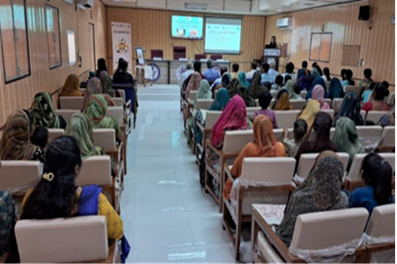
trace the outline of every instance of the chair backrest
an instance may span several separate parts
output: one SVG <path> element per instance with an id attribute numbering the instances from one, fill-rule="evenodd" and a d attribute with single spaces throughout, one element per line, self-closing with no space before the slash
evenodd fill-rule
<path id="1" fill-rule="evenodd" d="M 196 110 L 202 110 L 200 109 L 207 110 L 211 107 L 211 106 L 214 100 L 212 99 L 197 99 L 196 104 Z"/>
<path id="2" fill-rule="evenodd" d="M 334 136 L 335 132 L 335 127 L 331 127 L 330 132 L 330 139 L 332 140 Z"/>
<path id="3" fill-rule="evenodd" d="M 370 111 L 367 113 L 366 120 L 367 121 L 374 121 L 372 122 L 377 123 L 380 119 L 383 116 L 389 112 L 386 111 Z"/>
<path id="4" fill-rule="evenodd" d="M 25 193 L 29 188 L 33 188 L 37 184 L 41 177 L 42 171 L 42 164 L 38 161 L 6 161 L 2 160 L 4 161 L 0 161 L 0 189 L 8 191 L 12 194 Z"/>
<path id="5" fill-rule="evenodd" d="M 393 237 L 395 236 L 395 203 L 392 204 L 382 205 L 374 208 L 371 215 L 366 228 L 365 233 L 372 238 Z"/>
<path id="6" fill-rule="evenodd" d="M 301 92 L 300 94 L 302 98 L 306 98 L 307 92 L 306 90 L 302 91 Z"/>
<path id="7" fill-rule="evenodd" d="M 116 141 L 115 130 L 113 129 L 93 129 L 94 143 L 95 146 L 99 146 L 103 148 L 105 152 L 106 151 L 113 151 L 117 150 L 116 145 Z"/>
<path id="8" fill-rule="evenodd" d="M 297 117 L 300 112 L 300 110 L 290 110 L 288 111 L 275 111 L 276 116 L 279 129 L 280 128 L 292 128 Z"/>
<path id="9" fill-rule="evenodd" d="M 71 262 L 78 262 L 100 260 L 106 259 L 108 255 L 107 222 L 105 216 L 84 216 L 85 217 L 60 218 L 48 220 L 21 220 L 16 223 L 15 232 L 21 263 L 48 263 Z"/>
<path id="10" fill-rule="evenodd" d="M 151 50 L 151 57 L 152 61 L 155 57 L 158 58 L 163 58 L 163 50 Z"/>
<path id="11" fill-rule="evenodd" d="M 68 124 L 70 120 L 72 115 L 76 113 L 79 113 L 80 111 L 80 109 L 55 109 L 56 114 L 63 117 Z"/>
<path id="12" fill-rule="evenodd" d="M 118 123 L 118 124 L 122 126 L 124 123 L 124 111 L 122 106 L 116 106 L 112 107 L 108 107 L 106 114 L 107 117 L 111 117 L 115 119 Z"/>
<path id="13" fill-rule="evenodd" d="M 387 98 L 387 102 L 389 105 L 393 105 L 395 100 L 395 93 L 393 92 L 391 92 Z"/>
<path id="14" fill-rule="evenodd" d="M 287 184 L 292 182 L 292 177 L 294 170 L 296 162 L 294 158 L 284 158 L 244 158 L 242 168 L 242 172 L 240 178 L 254 182 L 264 182 L 274 184 Z M 266 171 L 266 173 L 263 172 Z"/>
<path id="15" fill-rule="evenodd" d="M 326 87 L 325 87 L 327 91 L 328 91 L 330 87 L 330 83 L 332 82 L 329 81 L 325 81 Z"/>
<path id="16" fill-rule="evenodd" d="M 116 104 L 116 106 L 122 106 L 122 107 L 124 106 L 124 102 L 123 98 L 119 97 L 114 97 L 112 98 Z"/>
<path id="17" fill-rule="evenodd" d="M 207 111 L 205 124 L 205 128 L 211 128 L 212 130 L 213 125 L 217 122 L 219 118 L 222 113 L 222 111 Z"/>
<path id="18" fill-rule="evenodd" d="M 212 54 L 211 56 L 210 54 L 210 59 L 214 61 L 219 60 L 220 60 L 224 57 L 220 54 Z"/>
<path id="19" fill-rule="evenodd" d="M 367 112 L 364 110 L 360 110 L 360 113 L 363 119 L 365 120 L 366 118 Z"/>
<path id="20" fill-rule="evenodd" d="M 284 129 L 282 128 L 276 128 L 278 129 L 273 129 L 273 133 L 276 141 L 281 142 L 283 142 L 284 136 Z"/>
<path id="21" fill-rule="evenodd" d="M 333 98 L 332 104 L 332 108 L 336 114 L 337 113 L 338 113 L 343 101 L 343 99 L 341 98 L 335 98 L 334 100 Z"/>
<path id="22" fill-rule="evenodd" d="M 381 138 L 382 128 L 381 126 L 356 126 L 357 133 L 359 138 Z"/>
<path id="23" fill-rule="evenodd" d="M 306 154 L 302 154 L 300 157 L 297 170 L 296 173 L 300 178 L 304 179 L 308 176 L 312 169 L 315 163 L 315 161 L 319 153 L 310 153 Z M 338 155 L 342 161 L 344 169 L 345 172 L 349 161 L 349 157 L 348 153 L 339 152 Z"/>
<path id="24" fill-rule="evenodd" d="M 262 107 L 247 107 L 246 109 L 246 113 L 247 117 L 253 117 L 255 116 L 255 112 L 262 109 L 260 108 Z"/>
<path id="25" fill-rule="evenodd" d="M 335 113 L 333 109 L 323 109 L 319 111 L 327 113 L 331 116 L 332 120 L 334 119 L 334 115 Z"/>
<path id="26" fill-rule="evenodd" d="M 292 99 L 294 100 L 290 100 L 290 103 L 294 110 L 302 110 L 302 109 L 306 103 L 306 100 L 296 100 Z"/>
<path id="27" fill-rule="evenodd" d="M 111 167 L 111 161 L 109 156 L 93 156 L 83 160 L 83 163 L 80 174 L 76 179 L 76 185 L 79 186 L 91 185 L 95 184 L 104 186 L 112 184 Z"/>
<path id="28" fill-rule="evenodd" d="M 360 92 L 361 88 L 359 86 L 347 85 L 345 88 L 345 93 L 347 93 L 351 91 L 356 93 L 359 94 L 360 94 Z"/>
<path id="29" fill-rule="evenodd" d="M 270 93 L 274 99 L 275 97 L 276 99 L 276 97 L 279 92 L 278 90 L 271 90 Z"/>
<path id="30" fill-rule="evenodd" d="M 60 104 L 60 108 L 63 109 L 70 109 L 81 110 L 81 109 L 83 105 L 84 97 L 68 96 L 62 96 L 60 97 L 59 98 Z"/>
<path id="31" fill-rule="evenodd" d="M 51 142 L 56 138 L 60 136 L 64 135 L 65 132 L 64 129 L 60 129 L 50 128 L 48 130 L 48 141 Z"/>
<path id="32" fill-rule="evenodd" d="M 174 60 L 179 60 L 181 58 L 186 58 L 186 47 L 182 46 L 174 46 L 173 49 L 173 54 Z"/>
<path id="33" fill-rule="evenodd" d="M 353 160 L 348 176 L 348 178 L 352 180 L 357 181 L 361 180 L 360 174 L 361 168 L 362 163 L 367 154 L 356 154 L 353 159 Z M 390 164 L 393 169 L 394 172 L 395 168 L 395 153 L 377 153 L 381 156 Z"/>
<path id="34" fill-rule="evenodd" d="M 118 91 L 120 95 L 123 100 L 123 102 L 126 102 L 126 99 L 125 90 L 121 89 L 117 89 L 117 91 Z"/>
<path id="35" fill-rule="evenodd" d="M 325 98 L 324 101 L 326 103 L 331 107 L 332 103 L 332 99 L 328 98 Z"/>
<path id="36" fill-rule="evenodd" d="M 313 250 L 324 249 L 344 244 L 357 239 L 361 239 L 362 233 L 365 227 L 369 213 L 365 208 L 349 208 L 351 209 L 346 209 L 313 213 L 299 215 L 296 221 L 291 243 L 292 248 L 306 250 Z"/>
<path id="37" fill-rule="evenodd" d="M 196 96 L 198 92 L 199 91 L 190 91 L 189 98 L 191 101 L 194 101 Z"/>
<path id="38" fill-rule="evenodd" d="M 195 58 L 196 62 L 197 60 L 206 59 L 207 57 L 207 55 L 205 54 L 195 54 L 194 60 Z"/>
<path id="39" fill-rule="evenodd" d="M 379 145 L 382 146 L 395 146 L 395 126 L 385 126 L 383 130 L 381 136 L 381 140 Z"/>
<path id="40" fill-rule="evenodd" d="M 246 144 L 253 141 L 253 130 L 240 130 L 236 131 L 226 131 L 225 134 L 224 140 L 223 147 L 222 151 L 228 153 L 236 152 L 240 152 Z"/>

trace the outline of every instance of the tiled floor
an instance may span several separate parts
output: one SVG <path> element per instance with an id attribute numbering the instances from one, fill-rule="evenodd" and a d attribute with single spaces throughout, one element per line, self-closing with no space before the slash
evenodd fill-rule
<path id="1" fill-rule="evenodd" d="M 151 88 L 138 88 L 139 110 L 136 128 L 129 137 L 128 150 L 128 174 L 125 178 L 125 187 L 122 198 L 122 217 L 124 221 L 125 234 L 133 248 L 127 262 L 226 262 L 230 263 L 234 262 L 234 252 L 226 232 L 222 230 L 221 216 L 215 203 L 208 194 L 205 194 L 199 183 L 199 173 L 195 158 L 187 144 L 183 129 L 182 113 L 179 109 L 179 90 L 176 86 L 168 85 L 155 85 Z"/>

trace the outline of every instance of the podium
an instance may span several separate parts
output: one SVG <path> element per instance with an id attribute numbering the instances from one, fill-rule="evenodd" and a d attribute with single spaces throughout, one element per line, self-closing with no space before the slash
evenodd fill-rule
<path id="1" fill-rule="evenodd" d="M 264 51 L 264 62 L 265 62 L 269 63 L 271 60 L 275 60 L 276 64 L 276 69 L 278 69 L 279 63 L 279 58 L 281 54 L 281 50 L 279 49 L 273 49 L 265 48 Z"/>

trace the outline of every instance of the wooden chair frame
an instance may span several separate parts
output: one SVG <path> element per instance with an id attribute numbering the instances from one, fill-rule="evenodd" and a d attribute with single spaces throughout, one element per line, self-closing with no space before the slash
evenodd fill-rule
<path id="1" fill-rule="evenodd" d="M 243 195 L 247 192 L 255 192 L 259 193 L 269 191 L 281 191 L 279 192 L 289 191 L 288 201 L 290 196 L 295 189 L 293 182 L 289 184 L 285 184 L 274 186 L 250 186 L 246 187 L 240 185 L 238 202 L 237 215 L 234 214 L 232 205 L 231 205 L 230 201 L 223 199 L 223 215 L 222 217 L 223 227 L 227 232 L 230 238 L 234 248 L 235 252 L 235 260 L 239 262 L 240 254 L 239 249 L 241 241 L 241 228 L 243 223 L 247 223 L 252 222 L 252 215 L 242 215 Z M 224 164 L 224 181 L 228 178 L 233 182 L 236 180 L 231 174 L 230 167 L 226 164 Z M 236 232 L 234 233 L 231 228 L 227 220 L 228 213 L 230 215 L 234 222 L 236 226 Z M 251 240 L 253 239 L 251 236 Z"/>
<path id="2" fill-rule="evenodd" d="M 260 230 L 263 232 L 268 242 L 272 245 L 283 260 L 287 263 L 305 263 L 305 261 L 290 253 L 287 247 L 283 242 L 272 229 L 272 228 L 260 215 L 258 211 L 254 207 L 252 217 L 251 244 L 251 259 L 252 263 L 265 263 L 264 259 L 260 256 L 257 255 L 255 251 L 256 239 Z M 353 255 L 356 257 L 356 263 L 364 263 L 366 258 L 366 246 L 360 246 Z"/>
<path id="3" fill-rule="evenodd" d="M 370 263 L 370 261 L 372 253 L 375 253 L 392 249 L 395 249 L 395 242 L 391 242 L 393 243 L 384 243 L 371 245 L 367 244 L 365 244 L 366 250 L 366 256 L 365 263 Z"/>
<path id="4" fill-rule="evenodd" d="M 207 138 L 212 132 L 212 128 L 205 128 L 203 124 L 201 122 L 197 122 L 198 129 L 201 131 L 202 135 L 202 142 L 196 142 L 196 147 L 195 145 L 196 151 L 195 149 L 196 157 L 196 162 L 200 167 L 200 156 L 199 158 L 200 153 L 205 155 L 204 150 L 206 150 L 206 146 Z"/>

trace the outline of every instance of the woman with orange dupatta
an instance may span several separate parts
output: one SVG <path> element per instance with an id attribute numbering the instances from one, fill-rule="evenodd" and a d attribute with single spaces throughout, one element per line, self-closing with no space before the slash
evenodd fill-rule
<path id="1" fill-rule="evenodd" d="M 67 78 L 61 91 L 60 96 L 82 96 L 83 94 L 79 89 L 80 85 L 80 81 L 78 76 L 75 74 L 70 74 Z"/>
<path id="2" fill-rule="evenodd" d="M 233 165 L 231 173 L 234 178 L 238 178 L 241 174 L 242 170 L 242 166 L 244 158 L 249 157 L 285 157 L 286 155 L 285 148 L 281 142 L 276 142 L 273 132 L 273 128 L 271 120 L 267 116 L 261 115 L 255 118 L 254 123 L 254 137 L 253 142 L 248 143 L 243 149 L 235 161 Z M 228 177 L 224 187 L 223 194 L 224 199 L 229 200 L 233 184 Z"/>
<path id="3" fill-rule="evenodd" d="M 185 99 L 188 100 L 190 96 L 190 92 L 192 91 L 196 91 L 198 90 L 202 79 L 200 74 L 198 72 L 194 72 L 191 76 L 190 80 L 187 86 L 185 93 Z M 185 107 L 184 110 L 184 120 L 186 123 L 186 121 L 189 116 L 189 107 Z"/>

